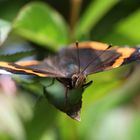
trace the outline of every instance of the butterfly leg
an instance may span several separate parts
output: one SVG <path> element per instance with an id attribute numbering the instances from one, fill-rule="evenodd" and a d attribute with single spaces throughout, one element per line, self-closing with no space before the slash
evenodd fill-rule
<path id="1" fill-rule="evenodd" d="M 45 87 L 49 87 L 53 85 L 55 81 L 55 79 L 53 78 L 50 84 L 49 84 Z"/>
<path id="2" fill-rule="evenodd" d="M 53 78 L 50 84 L 46 86 L 43 85 L 43 94 L 47 99 L 46 88 L 52 86 L 54 84 L 55 80 L 54 78 Z"/>
<path id="3" fill-rule="evenodd" d="M 94 82 L 92 80 L 82 86 L 83 88 L 87 88 L 89 86 Z"/>

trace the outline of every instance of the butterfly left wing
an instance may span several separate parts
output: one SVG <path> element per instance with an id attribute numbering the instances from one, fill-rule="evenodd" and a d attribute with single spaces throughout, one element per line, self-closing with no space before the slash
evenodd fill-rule
<path id="1" fill-rule="evenodd" d="M 47 66 L 45 70 L 39 69 L 38 66 L 41 62 L 37 61 L 32 60 L 34 61 L 23 61 L 15 63 L 7 62 L 0 61 L 0 74 L 18 74 L 29 75 L 33 75 L 41 77 L 57 77 L 58 75 L 58 74 L 53 72 L 53 68 L 52 71 L 48 70 L 47 71 Z"/>

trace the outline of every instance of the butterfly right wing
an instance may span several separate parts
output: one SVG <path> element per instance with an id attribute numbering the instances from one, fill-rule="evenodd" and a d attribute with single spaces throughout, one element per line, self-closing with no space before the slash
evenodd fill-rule
<path id="1" fill-rule="evenodd" d="M 80 66 L 80 72 L 84 73 L 86 75 L 93 74 L 99 72 L 116 68 L 123 65 L 128 64 L 134 61 L 140 60 L 140 46 L 132 47 L 125 47 L 115 46 L 111 47 L 110 45 L 103 43 L 93 41 L 90 41 L 86 42 L 80 42 L 77 49 L 76 44 L 73 44 L 68 47 L 69 48 L 62 49 L 64 50 L 60 53 L 62 54 L 63 52 L 63 56 L 70 57 L 68 58 L 72 59 L 72 63 L 78 66 Z M 78 64 L 79 63 L 81 64 Z"/>
<path id="2" fill-rule="evenodd" d="M 83 71 L 86 72 L 86 76 L 89 72 L 87 68 L 86 71 L 83 70 L 87 67 L 88 62 L 89 64 L 90 62 L 90 61 L 94 59 L 94 65 L 93 65 L 89 67 L 91 68 L 92 66 L 94 67 L 98 65 L 102 65 L 102 60 L 98 59 L 102 54 L 102 53 L 106 51 L 109 46 L 108 44 L 105 44 L 97 42 L 93 42 L 87 41 L 89 42 L 80 42 L 78 45 L 78 47 L 76 47 L 76 44 L 72 44 L 66 48 L 64 48 L 58 53 L 65 61 L 64 63 L 66 66 L 67 71 L 71 71 L 71 73 L 78 73 L 79 71 L 81 72 Z"/>
<path id="3" fill-rule="evenodd" d="M 140 60 L 140 46 L 130 47 L 123 47 L 117 46 L 109 47 L 109 45 L 104 43 L 96 42 L 88 41 L 90 42 L 84 42 L 79 44 L 80 59 L 82 70 L 86 75 L 92 74 L 103 71 L 108 70 L 119 67 L 123 65 L 128 64 L 135 61 Z M 90 60 L 87 59 L 89 58 Z M 74 47 L 73 48 L 74 50 Z"/>

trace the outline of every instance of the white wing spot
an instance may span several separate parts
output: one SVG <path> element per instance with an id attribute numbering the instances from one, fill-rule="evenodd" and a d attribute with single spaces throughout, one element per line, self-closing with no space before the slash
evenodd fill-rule
<path id="1" fill-rule="evenodd" d="M 0 70 L 0 74 L 12 75 L 13 74 L 5 70 Z"/>

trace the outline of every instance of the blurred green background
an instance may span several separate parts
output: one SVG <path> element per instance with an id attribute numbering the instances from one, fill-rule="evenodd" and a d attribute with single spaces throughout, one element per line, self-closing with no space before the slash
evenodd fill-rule
<path id="1" fill-rule="evenodd" d="M 42 83 L 51 81 L 49 80 L 36 77 L 23 77 L 15 76 L 13 81 L 9 76 L 0 75 L 0 140 L 83 140 L 140 140 L 140 67 L 139 63 L 134 63 L 127 66 L 96 74 L 89 76 L 87 80 L 91 79 L 95 82 L 90 87 L 86 89 L 83 95 L 83 103 L 81 113 L 81 123 L 73 120 L 49 104 L 46 98 L 38 98 L 43 94 Z M 58 1 L 44 0 L 40 1 L 28 0 L 0 0 L 0 61 L 15 61 L 27 59 L 43 59 L 49 53 L 54 53 L 59 49 L 68 45 L 68 44 L 77 41 L 94 40 L 120 46 L 135 46 L 140 44 L 140 7 L 139 0 L 62 0 Z"/>

